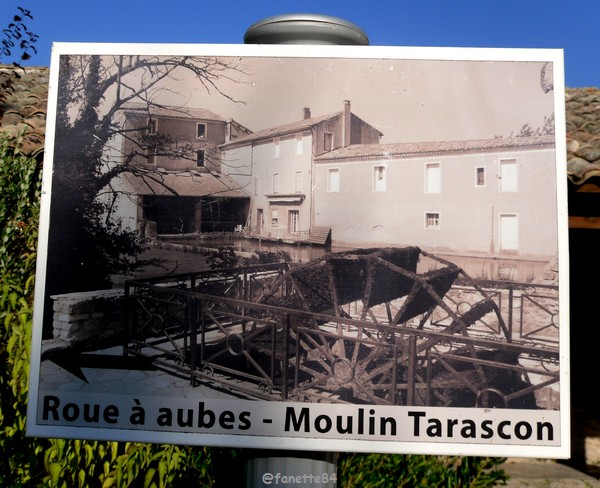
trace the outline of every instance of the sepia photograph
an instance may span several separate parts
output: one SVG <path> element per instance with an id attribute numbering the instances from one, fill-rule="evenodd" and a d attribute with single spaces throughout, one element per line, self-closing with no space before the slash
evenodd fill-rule
<path id="1" fill-rule="evenodd" d="M 568 311 L 566 221 L 563 58 L 554 50 L 437 49 L 300 46 L 216 46 L 59 45 L 53 51 L 36 290 L 28 433 L 32 435 L 256 447 L 280 445 L 295 449 L 503 455 L 516 449 L 564 458 L 569 450 Z"/>

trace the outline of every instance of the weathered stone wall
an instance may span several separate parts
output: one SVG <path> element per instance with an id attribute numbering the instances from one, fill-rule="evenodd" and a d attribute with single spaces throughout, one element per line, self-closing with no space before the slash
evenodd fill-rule
<path id="1" fill-rule="evenodd" d="M 54 318 L 53 322 L 54 338 L 71 343 L 75 343 L 91 339 L 103 339 L 119 335 L 123 330 L 124 304 L 124 289 L 112 289 L 87 292 L 56 295 L 51 297 L 53 301 Z"/>

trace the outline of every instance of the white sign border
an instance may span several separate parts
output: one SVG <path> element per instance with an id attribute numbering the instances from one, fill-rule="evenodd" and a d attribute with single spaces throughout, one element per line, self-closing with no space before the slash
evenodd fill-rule
<path id="1" fill-rule="evenodd" d="M 554 85 L 556 141 L 556 168 L 557 180 L 560 300 L 560 363 L 561 367 L 560 410 L 561 445 L 557 447 L 497 445 L 444 444 L 443 453 L 459 455 L 519 456 L 541 458 L 568 458 L 570 454 L 569 331 L 568 282 L 568 222 L 566 168 L 565 100 L 563 51 L 559 49 L 435 48 L 422 47 L 368 46 L 353 47 L 337 46 L 224 45 L 220 44 L 144 44 L 54 43 L 52 54 L 46 136 L 45 164 L 43 178 L 38 255 L 43 257 L 47 254 L 52 170 L 53 143 L 55 132 L 59 56 L 64 55 L 164 55 L 285 57 L 384 58 L 424 60 L 515 61 L 552 62 L 554 71 Z M 370 440 L 341 440 L 329 439 L 325 442 L 315 442 L 315 438 L 279 438 L 254 436 L 186 433 L 160 433 L 131 430 L 121 430 L 42 425 L 37 422 L 37 413 L 40 359 L 41 355 L 41 307 L 37 306 L 34 315 L 34 328 L 32 336 L 30 391 L 28 410 L 27 435 L 32 436 L 144 442 L 165 442 L 184 444 L 320 451 L 344 451 L 440 455 L 440 443 L 394 442 L 376 443 Z M 37 269 L 39 283 L 44 283 L 45 261 L 40 258 Z M 35 293 L 35 304 L 43 303 L 44 291 L 40 286 Z"/>

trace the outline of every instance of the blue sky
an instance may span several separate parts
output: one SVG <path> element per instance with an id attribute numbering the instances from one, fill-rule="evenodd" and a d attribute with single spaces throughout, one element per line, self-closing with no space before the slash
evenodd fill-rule
<path id="1" fill-rule="evenodd" d="M 30 10 L 34 18 L 27 26 L 40 37 L 37 46 L 38 53 L 26 64 L 49 66 L 52 42 L 185 43 L 209 43 L 240 44 L 247 29 L 255 22 L 274 15 L 306 12 L 330 15 L 353 22 L 365 31 L 372 45 L 519 48 L 542 48 L 563 49 L 565 60 L 565 83 L 567 87 L 600 86 L 600 0 L 395 0 L 370 2 L 350 0 L 257 0 L 253 2 L 238 0 L 219 1 L 191 0 L 176 0 L 169 2 L 154 0 L 1 0 L 0 24 L 4 29 L 19 5 Z"/>

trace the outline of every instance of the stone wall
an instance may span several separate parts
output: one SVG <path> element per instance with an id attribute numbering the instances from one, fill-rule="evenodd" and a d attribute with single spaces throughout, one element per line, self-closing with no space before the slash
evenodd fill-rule
<path id="1" fill-rule="evenodd" d="M 111 289 L 87 292 L 56 295 L 52 296 L 54 315 L 53 322 L 54 338 L 70 343 L 75 343 L 91 339 L 104 339 L 120 335 L 123 330 L 124 306 L 124 289 Z"/>

